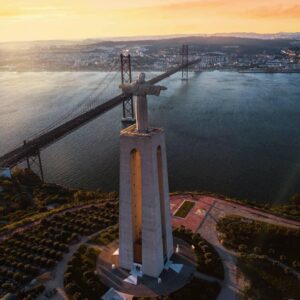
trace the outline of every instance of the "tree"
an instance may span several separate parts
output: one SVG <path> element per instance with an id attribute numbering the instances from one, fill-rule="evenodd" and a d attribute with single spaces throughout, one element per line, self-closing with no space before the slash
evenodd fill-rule
<path id="1" fill-rule="evenodd" d="M 90 279 L 93 278 L 94 274 L 93 272 L 89 270 L 89 271 L 84 272 L 83 275 L 86 279 Z"/>
<path id="2" fill-rule="evenodd" d="M 14 280 L 18 282 L 19 281 L 22 279 L 22 274 L 19 272 L 17 272 L 13 274 L 13 276 Z"/>
<path id="3" fill-rule="evenodd" d="M 300 266 L 300 262 L 299 262 L 295 260 L 295 261 L 292 262 L 293 269 L 294 268 L 298 268 L 296 267 Z"/>
<path id="4" fill-rule="evenodd" d="M 15 291 L 15 288 L 13 284 L 7 282 L 3 284 L 2 283 L 1 288 L 7 291 L 12 293 L 13 292 Z"/>
<path id="5" fill-rule="evenodd" d="M 74 283 L 70 283 L 66 285 L 65 288 L 67 293 L 71 295 L 75 294 L 77 290 L 77 288 L 75 284 Z"/>
<path id="6" fill-rule="evenodd" d="M 75 292 L 77 293 L 73 294 L 73 299 L 75 300 L 79 300 L 84 299 L 84 298 L 80 292 Z"/>
<path id="7" fill-rule="evenodd" d="M 238 246 L 238 250 L 241 252 L 246 252 L 247 250 L 247 245 L 243 244 L 241 244 Z"/>
<path id="8" fill-rule="evenodd" d="M 275 250 L 273 248 L 269 248 L 271 249 L 268 249 L 268 253 L 271 255 L 274 255 L 275 254 Z"/>
<path id="9" fill-rule="evenodd" d="M 279 261 L 285 261 L 286 260 L 286 256 L 284 255 L 280 255 L 279 259 L 281 260 Z"/>
<path id="10" fill-rule="evenodd" d="M 290 199 L 290 203 L 297 205 L 300 205 L 300 193 L 295 193 Z"/>
<path id="11" fill-rule="evenodd" d="M 68 272 L 64 274 L 64 284 L 67 285 L 72 282 L 73 276 L 71 272 Z"/>
<path id="12" fill-rule="evenodd" d="M 204 261 L 206 265 L 208 265 L 212 263 L 212 259 L 205 259 L 205 261 Z"/>
<path id="13" fill-rule="evenodd" d="M 41 180 L 38 175 L 33 172 L 32 170 L 28 169 L 13 168 L 13 176 L 17 178 L 20 182 L 21 184 L 29 186 L 37 186 L 41 185 Z"/>
<path id="14" fill-rule="evenodd" d="M 254 247 L 254 249 L 253 249 L 256 254 L 262 253 L 261 252 L 261 248 L 259 247 Z"/>

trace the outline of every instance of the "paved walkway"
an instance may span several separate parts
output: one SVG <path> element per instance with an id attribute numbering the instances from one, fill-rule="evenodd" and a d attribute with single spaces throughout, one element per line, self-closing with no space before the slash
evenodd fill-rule
<path id="1" fill-rule="evenodd" d="M 200 229 L 199 232 L 205 239 L 213 245 L 215 249 L 218 253 L 223 263 L 224 269 L 224 280 L 222 284 L 222 289 L 218 297 L 218 300 L 231 300 L 236 299 L 236 294 L 241 294 L 238 285 L 237 278 L 236 257 L 221 245 L 217 236 L 216 226 L 216 222 L 212 217 L 208 216 L 203 224 Z"/>
<path id="2" fill-rule="evenodd" d="M 204 280 L 210 282 L 217 282 L 222 285 L 223 281 L 222 283 L 222 280 L 219 279 L 208 275 L 200 272 L 198 271 L 197 270 L 194 274 L 194 275 L 196 278 Z"/>
<path id="3" fill-rule="evenodd" d="M 64 272 L 69 261 L 80 246 L 81 245 L 85 243 L 90 239 L 99 234 L 101 231 L 98 232 L 93 234 L 89 236 L 81 237 L 80 241 L 70 247 L 68 253 L 64 255 L 63 259 L 58 263 L 52 272 L 52 279 L 48 281 L 44 284 L 45 288 L 45 290 L 42 294 L 38 296 L 37 300 L 42 300 L 49 299 L 44 294 L 56 288 L 57 292 L 53 297 L 52 295 L 51 299 L 56 300 L 67 300 L 68 298 L 65 292 L 64 287 Z"/>
<path id="4" fill-rule="evenodd" d="M 288 266 L 280 261 L 272 259 L 272 258 L 269 257 L 265 258 L 269 261 L 273 263 L 277 263 L 280 267 L 284 269 L 288 269 L 290 273 L 297 277 L 298 278 L 300 278 L 300 273 L 296 270 L 295 269 Z"/>
<path id="5" fill-rule="evenodd" d="M 45 288 L 45 289 L 44 293 L 38 296 L 37 300 L 42 300 L 49 299 L 43 295 L 52 290 L 56 289 L 57 293 L 53 296 L 52 295 L 51 299 L 56 300 L 68 299 L 64 289 L 64 281 L 63 283 L 64 273 L 65 269 L 68 262 L 79 247 L 79 246 L 87 241 L 87 237 L 84 237 L 77 243 L 69 248 L 69 251 L 63 258 L 56 266 L 52 272 L 52 279 L 48 281 L 44 284 Z"/>

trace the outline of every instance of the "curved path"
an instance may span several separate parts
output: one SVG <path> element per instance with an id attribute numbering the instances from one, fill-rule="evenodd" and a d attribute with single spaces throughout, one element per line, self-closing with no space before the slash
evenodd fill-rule
<path id="1" fill-rule="evenodd" d="M 55 267 L 53 271 L 51 272 L 52 278 L 44 284 L 45 288 L 45 290 L 42 294 L 38 296 L 37 300 L 42 300 L 49 299 L 44 294 L 48 292 L 56 289 L 57 293 L 53 296 L 52 295 L 51 299 L 58 300 L 63 300 L 61 299 L 67 300 L 68 298 L 65 292 L 64 287 L 63 279 L 64 277 L 64 273 L 66 266 L 68 262 L 79 247 L 82 243 L 86 242 L 87 238 L 81 238 L 81 240 L 77 243 L 69 248 L 69 251 L 63 258 Z"/>
<path id="2" fill-rule="evenodd" d="M 37 300 L 44 300 L 48 299 L 45 295 L 46 293 L 55 289 L 57 290 L 57 292 L 53 297 L 52 295 L 51 299 L 56 300 L 68 300 L 68 298 L 65 292 L 64 287 L 64 272 L 69 261 L 80 246 L 81 245 L 85 243 L 90 239 L 99 234 L 102 230 L 99 231 L 88 236 L 81 237 L 80 241 L 70 247 L 68 253 L 64 255 L 63 259 L 57 264 L 51 273 L 52 273 L 52 279 L 51 279 L 44 284 L 45 288 L 45 290 L 42 294 L 37 297 Z"/>
<path id="3" fill-rule="evenodd" d="M 240 288 L 238 285 L 237 278 L 236 257 L 226 249 L 220 243 L 217 235 L 216 224 L 216 218 L 208 216 L 205 220 L 198 232 L 210 243 L 214 246 L 215 249 L 218 253 L 223 263 L 224 269 L 224 280 L 222 283 L 222 289 L 217 299 L 224 300 L 231 300 L 236 299 L 236 295 L 241 294 Z M 211 210 L 210 214 L 215 214 Z"/>

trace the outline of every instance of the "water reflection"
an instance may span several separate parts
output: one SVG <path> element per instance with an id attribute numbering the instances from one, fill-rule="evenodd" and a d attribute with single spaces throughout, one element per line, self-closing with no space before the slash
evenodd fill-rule
<path id="1" fill-rule="evenodd" d="M 169 87 L 159 98 L 152 97 L 149 102 L 151 123 L 165 128 L 166 134 L 171 190 L 208 190 L 242 198 L 264 201 L 280 202 L 286 200 L 294 191 L 300 191 L 300 131 L 300 74 L 244 74 L 224 72 L 193 73 L 188 83 L 181 82 L 179 73 L 161 83 Z M 5 152 L 28 136 L 47 125 L 64 114 L 85 97 L 103 77 L 104 73 L 48 73 L 0 73 L 0 154 Z M 119 141 L 118 137 L 121 126 L 121 107 L 117 107 L 84 127 L 43 151 L 46 179 L 75 187 L 102 188 L 106 190 L 117 189 L 118 185 Z"/>

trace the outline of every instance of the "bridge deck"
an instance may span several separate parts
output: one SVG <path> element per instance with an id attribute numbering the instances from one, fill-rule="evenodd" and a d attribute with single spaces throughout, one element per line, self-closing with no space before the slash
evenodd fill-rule
<path id="1" fill-rule="evenodd" d="M 66 135 L 77 129 L 96 118 L 104 113 L 120 104 L 127 99 L 128 95 L 121 94 L 98 106 L 53 129 L 38 137 L 29 141 L 24 145 L 17 148 L 7 153 L 0 158 L 0 167 L 11 167 L 15 166 L 26 159 L 26 158 L 36 154 L 38 150 L 45 148 Z M 196 63 L 200 61 L 200 58 L 187 64 L 178 66 L 173 68 L 166 72 L 160 75 L 155 77 L 148 81 L 149 83 L 154 84 L 170 76 L 184 68 L 188 66 Z"/>

